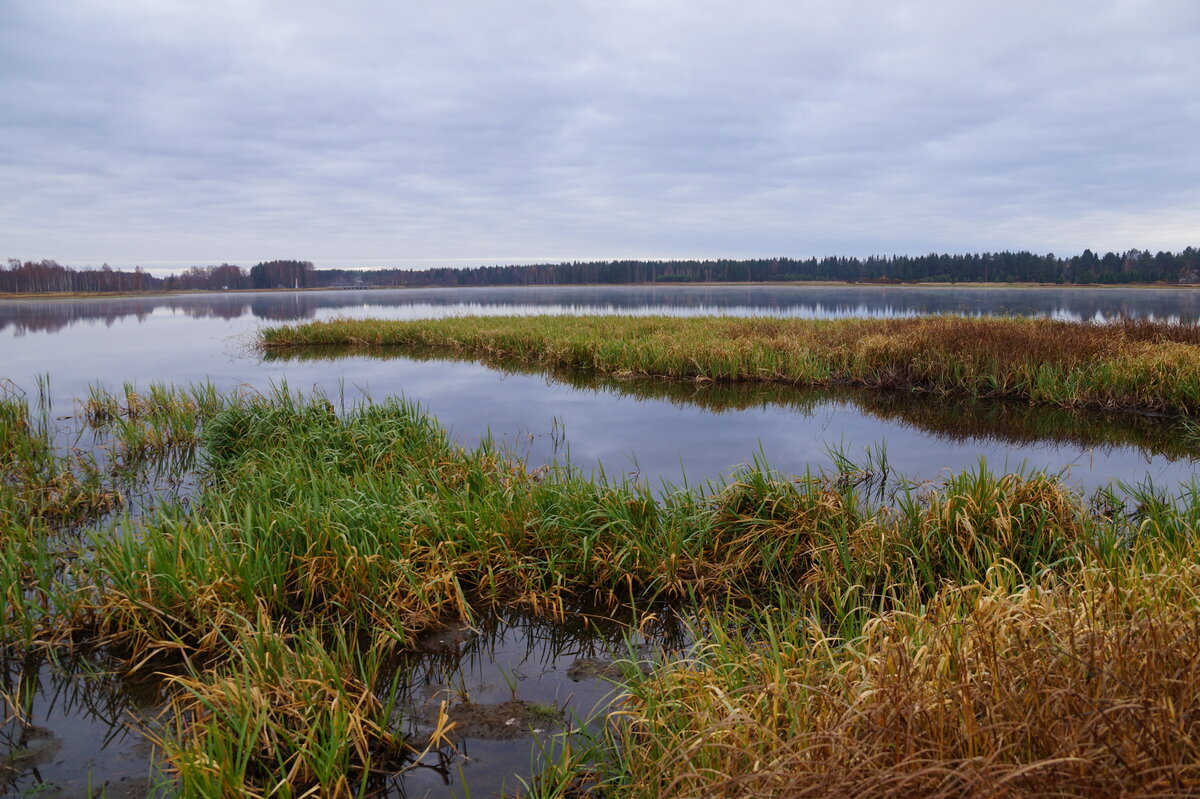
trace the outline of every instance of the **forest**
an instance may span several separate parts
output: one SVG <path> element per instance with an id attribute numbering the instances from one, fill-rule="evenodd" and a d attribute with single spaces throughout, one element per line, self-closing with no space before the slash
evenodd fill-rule
<path id="1" fill-rule="evenodd" d="M 736 282 L 837 281 L 880 284 L 928 282 L 947 283 L 1134 284 L 1138 283 L 1181 284 L 1200 283 L 1200 249 L 1190 246 L 1179 252 L 1131 249 L 1123 253 L 1108 252 L 1100 255 L 1087 248 L 1082 254 L 1066 257 L 1025 251 L 972 254 L 944 254 L 849 257 L 692 260 L 631 260 L 450 268 L 317 269 L 311 261 L 279 260 L 258 263 L 249 269 L 226 263 L 216 266 L 194 266 L 178 274 L 158 278 L 143 269 L 75 268 L 51 260 L 31 261 L 9 259 L 7 268 L 0 267 L 0 293 L 124 293 L 145 291 L 411 287 L 498 286 Z"/>

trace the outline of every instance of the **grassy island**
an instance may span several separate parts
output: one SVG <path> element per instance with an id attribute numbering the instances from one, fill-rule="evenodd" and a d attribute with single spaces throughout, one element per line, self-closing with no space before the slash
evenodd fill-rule
<path id="1" fill-rule="evenodd" d="M 648 377 L 695 381 L 757 382 L 812 386 L 855 385 L 984 398 L 1006 398 L 1062 408 L 1097 408 L 1186 415 L 1200 414 L 1200 325 L 1136 320 L 1102 324 L 1021 318 L 978 318 L 943 316 L 882 320 L 844 319 L 828 321 L 723 317 L 537 316 L 533 317 L 471 317 L 421 321 L 337 320 L 271 328 L 261 332 L 258 345 L 265 351 L 279 353 L 295 348 L 333 345 L 420 350 L 484 359 L 506 359 L 553 368 L 574 368 L 617 377 Z"/>

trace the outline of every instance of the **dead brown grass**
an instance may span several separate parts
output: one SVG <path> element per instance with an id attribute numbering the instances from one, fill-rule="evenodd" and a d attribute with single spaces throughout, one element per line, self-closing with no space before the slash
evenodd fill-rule
<path id="1" fill-rule="evenodd" d="M 1168 574 L 1142 575 L 1133 583 L 1091 570 L 1075 584 L 1010 593 L 981 586 L 943 590 L 922 613 L 882 616 L 849 648 L 813 629 L 797 635 L 783 634 L 758 647 L 718 639 L 695 663 L 661 671 L 634 691 L 620 727 L 620 747 L 635 796 L 907 797 L 1126 796 L 1192 796 L 1200 789 L 1200 623 L 1197 612 L 1200 569 L 1192 565 Z"/>

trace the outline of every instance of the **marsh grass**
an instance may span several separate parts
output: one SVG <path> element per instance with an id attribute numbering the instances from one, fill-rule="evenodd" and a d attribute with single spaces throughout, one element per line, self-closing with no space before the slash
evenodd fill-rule
<path id="1" fill-rule="evenodd" d="M 754 640 L 728 634 L 718 622 L 691 662 L 632 676 L 625 708 L 611 720 L 607 742 L 593 746 L 589 760 L 608 764 L 607 789 L 621 796 L 1039 796 L 1190 795 L 1200 781 L 1198 689 L 1193 676 L 1200 663 L 1200 626 L 1196 622 L 1198 575 L 1194 562 L 1161 573 L 1084 571 L 1056 585 L 1012 589 L 990 582 L 945 587 L 920 607 L 881 613 L 853 640 L 839 639 L 789 610 L 756 611 Z"/>
<path id="2" fill-rule="evenodd" d="M 162 383 L 151 383 L 144 392 L 127 382 L 118 393 L 97 385 L 91 386 L 87 397 L 79 403 L 79 415 L 90 429 L 108 435 L 113 451 L 111 468 L 126 475 L 137 475 L 147 467 L 159 472 L 182 472 L 188 469 L 200 440 L 200 430 L 204 422 L 216 415 L 227 404 L 224 397 L 210 382 L 184 386 Z"/>
<path id="3" fill-rule="evenodd" d="M 851 384 L 966 396 L 1019 399 L 1041 405 L 1072 408 L 1086 407 L 1180 414 L 1200 414 L 1200 325 L 1131 319 L 1104 325 L 1023 318 L 976 318 L 944 316 L 886 320 L 847 319 L 828 321 L 775 319 L 584 316 L 537 316 L 533 317 L 470 317 L 422 321 L 338 320 L 264 329 L 258 336 L 262 351 L 326 345 L 428 349 L 493 358 L 511 358 L 550 367 L 581 368 L 619 377 L 655 377 L 690 381 L 771 382 L 815 386 Z"/>
<path id="4" fill-rule="evenodd" d="M 476 361 L 502 373 L 539 375 L 570 388 L 652 400 L 664 400 L 681 407 L 697 407 L 716 414 L 775 406 L 807 416 L 829 403 L 844 403 L 875 417 L 950 441 L 979 440 L 1011 445 L 1048 442 L 1094 449 L 1129 446 L 1172 459 L 1194 459 L 1200 451 L 1200 424 L 1189 418 L 1091 408 L 1066 408 L 1032 405 L 1028 401 L 947 394 L 930 403 L 927 394 L 883 386 L 872 390 L 839 384 L 804 386 L 774 382 L 746 381 L 729 382 L 668 380 L 650 377 L 618 377 L 576 367 L 543 365 L 526 360 L 432 348 L 342 345 L 290 346 L 263 352 L 267 361 L 336 361 L 346 358 Z"/>
<path id="5" fill-rule="evenodd" d="M 12 389 L 0 390 L 0 513 L 7 525 L 26 526 L 36 520 L 52 523 L 69 523 L 108 512 L 121 504 L 119 495 L 101 485 L 101 473 L 87 454 L 76 451 L 66 454 L 57 453 L 48 414 L 31 412 L 26 398 Z"/>
<path id="6" fill-rule="evenodd" d="M 307 632 L 289 636 L 266 620 L 227 642 L 228 653 L 222 665 L 173 679 L 176 689 L 170 710 L 173 724 L 158 742 L 177 775 L 183 796 L 362 796 L 381 774 L 397 773 L 414 754 L 397 729 L 399 722 L 393 711 L 399 673 L 390 681 L 383 676 L 390 648 L 388 640 L 358 642 L 340 632 L 320 640 Z M 435 731 L 434 744 L 443 742 L 445 723 Z"/>
<path id="7" fill-rule="evenodd" d="M 985 464 L 928 485 L 894 480 L 882 451 L 860 465 L 838 455 L 830 470 L 789 477 L 752 462 L 726 483 L 654 492 L 636 483 L 582 478 L 572 469 L 533 470 L 490 443 L 461 448 L 422 410 L 405 402 L 366 403 L 342 412 L 322 395 L 298 395 L 282 387 L 268 394 L 163 393 L 155 401 L 95 395 L 94 423 L 131 438 L 129 424 L 177 431 L 169 448 L 194 448 L 199 487 L 187 503 L 166 503 L 123 533 L 97 528 L 79 550 L 66 583 L 52 550 L 37 550 L 49 517 L 25 513 L 21 536 L 9 531 L 0 566 L 20 590 L 5 599 L 5 643 L 71 639 L 120 650 L 134 673 L 171 661 L 184 669 L 168 680 L 170 710 L 156 739 L 183 795 L 364 796 L 419 755 L 401 733 L 393 655 L 412 648 L 419 634 L 498 603 L 556 619 L 577 601 L 612 608 L 670 600 L 705 613 L 689 638 L 697 642 L 690 659 L 627 668 L 624 703 L 601 737 L 566 741 L 533 792 L 565 796 L 591 786 L 616 796 L 777 795 L 1182 795 L 1195 790 L 1200 701 L 1191 678 L 1200 661 L 1197 487 L 1115 486 L 1088 499 L 1044 471 L 995 474 Z M 33 453 L 36 426 L 13 410 L 6 434 Z M 437 746 L 451 729 L 443 712 L 428 745 Z M 21 489 L 20 466 L 4 491 Z"/>
<path id="8" fill-rule="evenodd" d="M 42 402 L 32 411 L 26 396 L 7 385 L 0 394 L 0 642 L 20 641 L 29 646 L 36 641 L 60 639 L 63 631 L 59 619 L 76 613 L 81 598 L 72 588 L 72 563 L 78 555 L 77 527 L 113 511 L 122 504 L 122 495 L 103 480 L 103 474 L 89 454 L 73 450 L 61 454 L 56 447 L 48 407 Z"/>

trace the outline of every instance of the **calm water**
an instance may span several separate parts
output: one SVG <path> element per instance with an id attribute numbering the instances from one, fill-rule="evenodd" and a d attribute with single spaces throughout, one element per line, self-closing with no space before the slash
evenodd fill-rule
<path id="1" fill-rule="evenodd" d="M 515 795 L 522 787 L 517 778 L 535 773 L 543 748 L 550 752 L 566 730 L 596 724 L 595 713 L 611 701 L 620 671 L 614 659 L 672 657 L 689 643 L 680 621 L 665 610 L 636 632 L 628 622 L 575 611 L 556 623 L 521 612 L 482 613 L 476 627 L 456 625 L 424 635 L 392 668 L 399 672 L 396 709 L 404 734 L 414 743 L 429 735 L 443 701 L 457 726 L 451 735 L 453 745 L 430 750 L 397 775 L 381 775 L 370 787 L 378 799 Z M 153 729 L 165 705 L 162 680 L 149 675 L 140 681 L 118 678 L 119 662 L 96 658 L 53 664 L 33 656 L 22 660 L 0 660 L 0 688 L 23 700 L 28 727 L 0 718 L 0 796 L 69 799 L 94 796 L 109 799 L 170 799 L 170 782 L 156 769 L 153 747 L 139 729 Z"/>
<path id="2" fill-rule="evenodd" d="M 891 469 L 918 479 L 973 466 L 983 457 L 997 469 L 1028 465 L 1068 471 L 1070 479 L 1087 488 L 1115 478 L 1176 484 L 1195 475 L 1193 440 L 1178 421 L 1141 416 L 1036 410 L 1019 404 L 959 400 L 947 402 L 896 392 L 795 390 L 771 386 L 697 386 L 484 366 L 473 362 L 332 351 L 264 360 L 247 345 L 261 325 L 341 316 L 411 318 L 469 314 L 587 313 L 764 315 L 821 318 L 848 316 L 896 317 L 929 313 L 1018 314 L 1099 321 L 1127 315 L 1200 320 L 1200 292 L 1185 290 L 1035 290 L 813 287 L 613 287 L 278 293 L 64 301 L 0 301 L 0 376 L 31 392 L 38 376 L 48 374 L 56 414 L 67 417 L 90 384 L 211 381 L 221 387 L 288 385 L 295 389 L 323 388 L 333 399 L 400 394 L 424 404 L 465 445 L 491 434 L 534 463 L 567 458 L 578 468 L 680 483 L 721 477 L 758 456 L 786 473 L 831 466 L 831 449 L 855 458 L 885 449 Z M 380 788 L 389 796 L 463 795 L 464 778 L 473 796 L 488 796 L 530 774 L 537 752 L 527 731 L 546 741 L 575 713 L 584 715 L 609 693 L 605 664 L 620 651 L 627 626 L 596 623 L 551 624 L 517 615 L 497 614 L 474 629 L 450 629 L 428 636 L 404 667 L 402 709 L 412 734 L 421 735 L 438 703 L 469 698 L 480 718 L 460 719 L 459 751 L 430 752 L 414 770 Z M 153 782 L 150 747 L 127 724 L 153 715 L 161 702 L 156 686 L 132 684 L 112 676 L 109 663 L 51 665 L 37 661 L 0 662 L 0 683 L 8 694 L 28 696 L 32 731 L 0 724 L 0 748 L 24 754 L 0 786 L 16 795 L 77 796 L 104 786 L 108 796 L 144 796 Z M 651 649 L 674 651 L 686 636 L 665 628 L 641 641 Z"/>
<path id="3" fill-rule="evenodd" d="M 717 287 L 585 287 L 257 293 L 122 299 L 0 301 L 0 375 L 28 390 L 38 374 L 49 374 L 56 412 L 66 415 L 91 384 L 206 381 L 225 387 L 287 383 L 296 390 L 320 387 L 334 397 L 405 395 L 433 412 L 460 442 L 471 444 L 490 433 L 536 463 L 567 454 L 580 469 L 635 474 L 646 481 L 699 481 L 722 476 L 760 454 L 779 470 L 796 473 L 830 464 L 831 448 L 857 459 L 867 449 L 885 445 L 892 469 L 912 477 L 935 478 L 943 468 L 966 469 L 984 458 L 996 467 L 1034 466 L 1069 470 L 1070 479 L 1088 487 L 1116 478 L 1180 482 L 1194 474 L 1190 451 L 1170 424 L 1137 419 L 1036 413 L 996 404 L 959 405 L 941 414 L 923 398 L 758 390 L 673 392 L 612 382 L 585 384 L 568 376 L 499 371 L 469 362 L 355 355 L 333 359 L 264 360 L 247 345 L 254 331 L 264 325 L 341 316 L 411 318 L 472 314 L 586 313 L 699 315 L 718 314 L 818 317 L 860 316 L 889 317 L 930 313 L 1021 314 L 1073 319 L 1108 319 L 1124 315 L 1200 320 L 1200 292 L 1187 289 L 976 289 L 885 287 Z"/>

